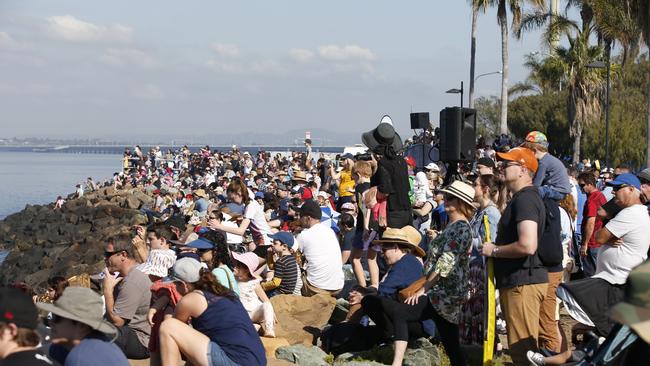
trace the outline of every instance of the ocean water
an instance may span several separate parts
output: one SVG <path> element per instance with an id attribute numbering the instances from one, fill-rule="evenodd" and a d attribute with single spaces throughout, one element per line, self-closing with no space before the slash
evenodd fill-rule
<path id="1" fill-rule="evenodd" d="M 26 204 L 45 204 L 54 202 L 59 195 L 65 197 L 69 194 L 74 192 L 76 184 L 84 183 L 88 177 L 92 177 L 96 182 L 108 179 L 116 172 L 121 170 L 121 156 L 117 154 L 75 154 L 53 153 L 17 152 L 0 152 L 0 219 L 23 209 Z"/>

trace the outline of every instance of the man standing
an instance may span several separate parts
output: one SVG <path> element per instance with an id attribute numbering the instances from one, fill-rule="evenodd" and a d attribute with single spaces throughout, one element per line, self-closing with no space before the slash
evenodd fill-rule
<path id="1" fill-rule="evenodd" d="M 306 258 L 306 277 L 303 281 L 303 295 L 310 296 L 320 293 L 327 293 L 333 296 L 337 295 L 343 287 L 344 281 L 341 253 L 338 241 L 334 232 L 327 223 L 321 223 L 322 212 L 318 204 L 312 200 L 308 200 L 300 207 L 300 224 L 305 228 L 297 238 L 298 248 Z"/>
<path id="2" fill-rule="evenodd" d="M 539 330 L 540 307 L 547 293 L 548 277 L 547 271 L 537 254 L 537 248 L 543 232 L 546 216 L 545 207 L 537 188 L 533 184 L 533 178 L 537 170 L 538 162 L 531 150 L 517 146 L 506 153 L 497 153 L 504 182 L 513 196 L 503 213 L 498 225 L 498 233 L 495 244 L 488 242 L 483 244 L 482 255 L 494 258 L 496 285 L 500 292 L 500 301 L 507 325 L 507 335 L 512 359 L 515 364 L 527 364 L 526 350 L 537 349 Z"/>
<path id="3" fill-rule="evenodd" d="M 107 268 L 104 271 L 103 290 L 106 308 L 106 319 L 118 327 L 118 336 L 115 342 L 129 359 L 145 359 L 149 357 L 148 345 L 151 328 L 147 318 L 151 297 L 150 287 L 152 283 L 146 275 L 136 268 L 137 264 L 133 256 L 131 243 L 125 238 L 115 238 L 107 245 L 104 255 Z M 114 277 L 113 272 L 118 272 L 120 276 Z"/>
<path id="4" fill-rule="evenodd" d="M 599 208 L 607 202 L 605 197 L 601 191 L 597 188 L 594 175 L 590 172 L 584 172 L 578 175 L 578 184 L 581 189 L 587 196 L 583 211 L 582 230 L 582 242 L 580 248 L 580 253 L 582 260 L 582 267 L 585 277 L 590 277 L 594 275 L 596 268 L 596 263 L 600 246 L 595 239 L 595 234 L 603 225 L 602 220 L 597 213 Z"/>

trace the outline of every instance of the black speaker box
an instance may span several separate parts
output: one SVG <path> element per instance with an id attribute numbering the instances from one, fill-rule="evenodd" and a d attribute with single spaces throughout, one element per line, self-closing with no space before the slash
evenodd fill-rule
<path id="1" fill-rule="evenodd" d="M 440 111 L 440 160 L 448 162 L 470 162 L 475 160 L 476 144 L 476 109 L 454 107 L 448 107 Z"/>
<path id="2" fill-rule="evenodd" d="M 418 113 L 411 113 L 410 115 L 410 119 L 411 129 L 425 129 L 429 128 L 430 120 L 429 113 L 427 112 L 422 112 Z"/>

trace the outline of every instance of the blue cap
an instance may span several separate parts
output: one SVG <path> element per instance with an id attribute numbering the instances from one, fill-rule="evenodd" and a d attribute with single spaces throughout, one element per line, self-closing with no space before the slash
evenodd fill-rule
<path id="1" fill-rule="evenodd" d="M 625 173 L 616 177 L 616 179 L 607 183 L 607 185 L 611 186 L 616 187 L 624 185 L 628 186 L 632 186 L 639 190 L 641 185 L 640 181 L 634 174 L 630 173 Z"/>
<path id="2" fill-rule="evenodd" d="M 262 198 L 263 200 L 264 196 L 264 192 L 259 191 L 255 193 L 255 199 L 260 198 Z"/>
<path id="3" fill-rule="evenodd" d="M 210 241 L 204 238 L 200 238 L 184 245 L 187 247 L 199 249 L 212 249 L 214 248 L 214 244 Z"/>
<path id="4" fill-rule="evenodd" d="M 277 240 L 285 244 L 291 249 L 294 245 L 294 239 L 293 235 L 289 232 L 285 231 L 281 231 L 269 236 L 272 240 Z"/>
<path id="5" fill-rule="evenodd" d="M 243 205 L 239 205 L 231 202 L 231 203 L 226 204 L 226 207 L 233 213 L 240 214 L 238 215 L 243 215 L 244 212 Z"/>
<path id="6" fill-rule="evenodd" d="M 340 156 L 342 157 L 340 158 L 345 159 L 354 159 L 354 156 L 350 153 L 346 153 Z"/>

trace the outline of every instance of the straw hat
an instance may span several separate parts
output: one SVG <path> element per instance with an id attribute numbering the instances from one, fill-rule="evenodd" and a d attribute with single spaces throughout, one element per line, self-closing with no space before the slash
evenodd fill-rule
<path id="1" fill-rule="evenodd" d="M 192 193 L 198 197 L 204 198 L 208 198 L 208 197 L 204 189 L 198 189 Z"/>
<path id="2" fill-rule="evenodd" d="M 475 191 L 473 187 L 466 183 L 457 180 L 457 181 L 452 182 L 452 184 L 440 190 L 445 193 L 447 193 L 456 197 L 463 201 L 472 207 L 475 195 Z"/>
<path id="3" fill-rule="evenodd" d="M 306 173 L 302 171 L 295 171 L 293 174 L 292 180 L 295 181 L 300 181 L 307 182 L 307 180 Z"/>
<path id="4" fill-rule="evenodd" d="M 380 245 L 397 244 L 411 248 L 416 256 L 424 257 L 426 254 L 423 249 L 418 246 L 421 240 L 421 234 L 416 229 L 411 226 L 406 226 L 402 228 L 388 228 L 385 230 L 381 239 L 375 240 L 371 243 Z"/>
<path id="5" fill-rule="evenodd" d="M 37 307 L 43 310 L 65 318 L 70 319 L 88 325 L 93 329 L 108 335 L 117 336 L 117 328 L 103 319 L 103 302 L 100 296 L 90 289 L 82 287 L 71 286 L 66 288 L 61 296 L 53 304 L 45 303 L 37 303 Z"/>

